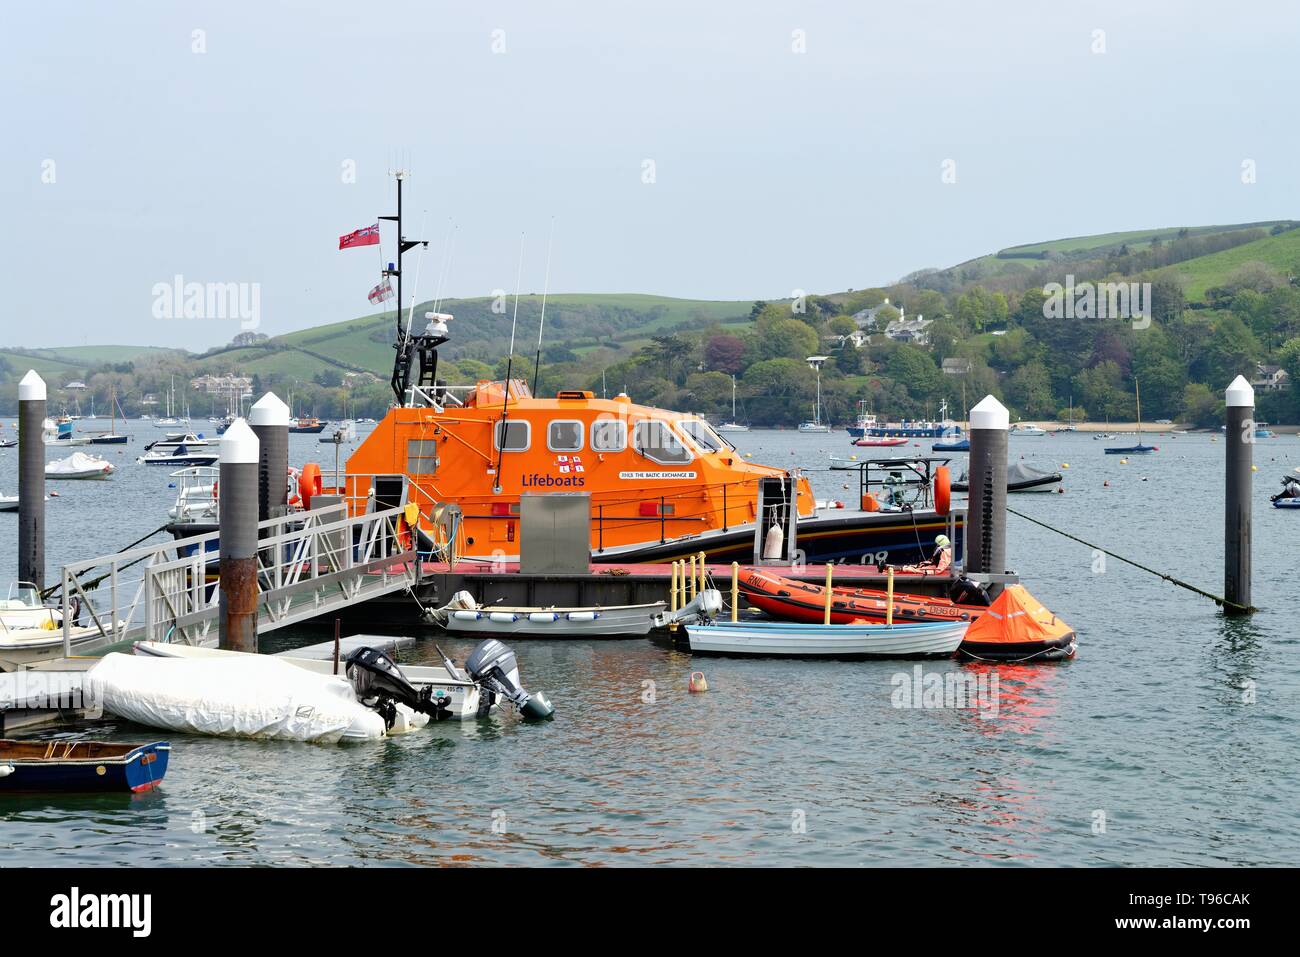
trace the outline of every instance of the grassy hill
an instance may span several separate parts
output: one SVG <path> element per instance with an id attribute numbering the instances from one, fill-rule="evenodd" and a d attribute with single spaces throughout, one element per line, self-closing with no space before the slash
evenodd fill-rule
<path id="1" fill-rule="evenodd" d="M 610 344 L 621 350 L 634 349 L 652 334 L 740 322 L 748 317 L 753 301 L 706 301 L 636 294 L 558 294 L 547 297 L 545 345 L 562 344 L 583 355 Z M 318 326 L 274 338 L 256 347 L 216 350 L 205 355 L 204 361 L 237 366 L 247 373 L 277 373 L 309 378 L 325 368 L 370 372 L 385 378 L 392 369 L 395 320 L 392 312 Z M 506 354 L 515 300 L 509 298 L 504 312 L 494 312 L 490 298 L 446 300 L 438 308 L 457 317 L 452 325 L 453 340 L 445 351 L 448 358 L 466 357 L 491 361 Z M 516 351 L 532 352 L 541 315 L 541 295 L 520 296 Z M 423 302 L 414 309 L 416 329 L 424 327 L 423 313 L 432 309 L 432 302 Z"/>
<path id="2" fill-rule="evenodd" d="M 1115 261 L 1122 256 L 1150 252 L 1157 242 L 1168 246 L 1182 239 L 1218 240 L 1221 245 L 1236 242 L 1244 243 L 1243 249 L 1254 244 L 1247 241 L 1252 233 L 1263 236 L 1277 226 L 1288 230 L 1296 224 L 1293 220 L 1250 223 L 1122 231 L 1012 246 L 967 261 L 949 268 L 928 273 L 925 284 L 934 285 L 972 282 L 993 283 L 1004 288 L 1035 286 L 1044 273 L 1058 271 L 1061 266 L 1087 267 Z M 1195 296 L 1202 295 L 1204 290 L 1200 289 Z"/>
<path id="3" fill-rule="evenodd" d="M 1204 300 L 1208 289 L 1225 284 L 1243 265 L 1260 262 L 1288 276 L 1300 274 L 1300 230 L 1292 220 L 1120 231 L 1011 246 L 945 269 L 920 271 L 889 290 L 901 298 L 925 289 L 939 291 L 952 311 L 963 292 L 979 284 L 1011 298 L 1073 272 L 1079 279 L 1141 274 L 1177 277 L 1190 304 Z M 0 348 L 0 370 L 6 401 L 21 372 L 33 367 L 56 388 L 106 365 L 130 362 L 153 367 L 141 389 L 167 381 L 173 369 L 158 370 L 157 360 L 172 355 L 181 360 L 175 374 L 237 371 L 273 382 L 337 382 L 341 373 L 366 372 L 386 382 L 393 363 L 394 314 L 377 313 L 305 329 L 241 347 L 222 347 L 197 355 L 146 346 L 73 346 L 44 349 Z M 636 354 L 657 335 L 719 329 L 737 333 L 748 329 L 753 301 L 712 301 L 637 294 L 568 294 L 555 294 L 547 298 L 545 348 L 552 351 L 551 364 L 568 360 L 576 368 L 596 370 Z M 472 298 L 444 301 L 439 308 L 454 315 L 451 343 L 441 351 L 447 361 L 477 360 L 492 365 L 506 354 L 515 303 Z M 531 357 L 541 316 L 541 296 L 520 297 L 516 352 Z M 842 309 L 855 293 L 832 293 L 826 297 Z M 428 300 L 414 307 L 416 329 L 423 327 Z"/>
<path id="4" fill-rule="evenodd" d="M 41 349 L 0 348 L 0 360 L 8 363 L 11 368 L 24 371 L 34 369 L 52 385 L 62 385 L 67 381 L 83 377 L 92 369 L 103 364 L 129 362 L 169 354 L 180 354 L 178 350 L 147 346 L 126 346 L 104 345 L 45 348 Z"/>
<path id="5" fill-rule="evenodd" d="M 1300 229 L 1293 229 L 1286 232 L 1182 263 L 1168 268 L 1183 281 L 1185 295 L 1189 301 L 1202 300 L 1208 289 L 1223 285 L 1234 272 L 1247 263 L 1259 262 L 1273 267 L 1285 275 L 1300 275 Z"/>

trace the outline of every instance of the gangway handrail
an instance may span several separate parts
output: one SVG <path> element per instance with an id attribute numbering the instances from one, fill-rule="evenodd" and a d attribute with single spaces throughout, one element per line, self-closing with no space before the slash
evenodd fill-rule
<path id="1" fill-rule="evenodd" d="M 402 505 L 348 517 L 345 503 L 338 503 L 260 521 L 258 546 L 259 626 L 271 629 L 409 585 L 419 576 L 413 537 L 408 544 L 400 541 L 398 522 L 407 509 Z M 77 646 L 88 648 L 127 640 L 142 633 L 149 639 L 175 631 L 182 642 L 192 640 L 186 629 L 201 623 L 199 638 L 205 637 L 219 611 L 219 583 L 210 582 L 205 570 L 221 532 L 217 531 L 67 564 L 62 569 L 64 653 L 71 654 L 71 631 L 84 608 L 99 636 L 79 637 Z M 108 566 L 108 573 L 94 578 L 95 585 L 111 579 L 106 597 L 79 579 L 84 572 Z M 126 582 L 130 597 L 122 595 L 121 572 L 129 565 L 139 565 L 139 578 Z M 306 591 L 316 591 L 310 609 L 294 609 L 294 597 Z M 378 575 L 378 582 L 367 582 L 368 575 Z"/>

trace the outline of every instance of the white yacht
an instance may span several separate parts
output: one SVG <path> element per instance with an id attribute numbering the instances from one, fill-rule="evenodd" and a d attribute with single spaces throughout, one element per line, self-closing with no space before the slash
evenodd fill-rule
<path id="1" fill-rule="evenodd" d="M 715 427 L 715 431 L 722 433 L 737 433 L 749 431 L 749 426 L 740 424 L 736 421 L 737 417 L 736 412 L 736 380 L 734 375 L 732 375 L 732 413 L 731 420 Z"/>

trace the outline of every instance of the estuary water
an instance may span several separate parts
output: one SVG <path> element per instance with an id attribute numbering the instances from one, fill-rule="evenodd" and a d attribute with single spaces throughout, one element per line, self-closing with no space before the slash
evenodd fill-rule
<path id="1" fill-rule="evenodd" d="M 0 796 L 0 844 L 6 864 L 545 865 L 1294 865 L 1300 862 L 1299 746 L 1300 678 L 1295 559 L 1300 515 L 1268 506 L 1281 475 L 1300 464 L 1300 439 L 1284 435 L 1255 446 L 1254 617 L 1230 620 L 1204 599 L 1013 516 L 1009 518 L 1009 560 L 1035 595 L 1079 632 L 1080 655 L 1072 662 L 1032 666 L 924 662 L 923 673 L 971 672 L 996 685 L 995 708 L 901 707 L 896 690 L 914 680 L 916 663 L 698 659 L 649 641 L 516 641 L 524 684 L 551 696 L 557 719 L 530 726 L 509 713 L 357 747 L 229 741 L 174 735 L 170 773 L 158 792 L 134 797 Z M 1065 465 L 1065 494 L 1012 495 L 1013 508 L 1216 593 L 1222 590 L 1223 440 L 1203 434 L 1147 437 L 1161 451 L 1121 464 L 1098 440 L 1079 435 L 1009 438 L 1012 456 L 1043 468 Z M 113 551 L 162 524 L 172 498 L 165 469 L 134 464 L 153 427 L 132 421 L 135 444 L 106 454 L 122 467 L 110 482 L 60 482 L 47 510 L 49 576 L 63 562 Z M 758 431 L 730 437 L 756 461 L 821 470 L 829 454 L 850 455 L 847 436 Z M 108 721 L 74 730 L 76 736 L 141 741 L 164 736 L 149 729 Z M 0 514 L 0 581 L 16 575 L 16 516 Z M 333 450 L 310 436 L 291 436 L 291 460 L 332 466 Z M 850 499 L 843 472 L 813 471 L 819 497 Z M 268 635 L 270 651 L 324 639 L 322 631 Z M 17 452 L 0 449 L 0 491 L 15 492 Z M 708 694 L 686 691 L 693 669 L 707 675 Z M 445 650 L 461 661 L 473 643 L 443 640 Z M 434 660 L 427 640 L 407 660 Z M 930 452 L 928 443 L 889 452 Z"/>

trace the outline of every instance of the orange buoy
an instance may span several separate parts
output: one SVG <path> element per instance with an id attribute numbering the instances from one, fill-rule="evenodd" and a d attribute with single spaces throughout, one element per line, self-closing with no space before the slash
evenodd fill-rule
<path id="1" fill-rule="evenodd" d="M 691 673 L 688 684 L 688 690 L 693 693 L 701 693 L 709 691 L 708 685 L 703 673 L 698 671 Z"/>
<path id="2" fill-rule="evenodd" d="M 950 472 L 948 466 L 940 466 L 935 470 L 934 481 L 934 499 L 936 512 L 940 515 L 948 515 L 951 505 L 951 487 Z"/>

